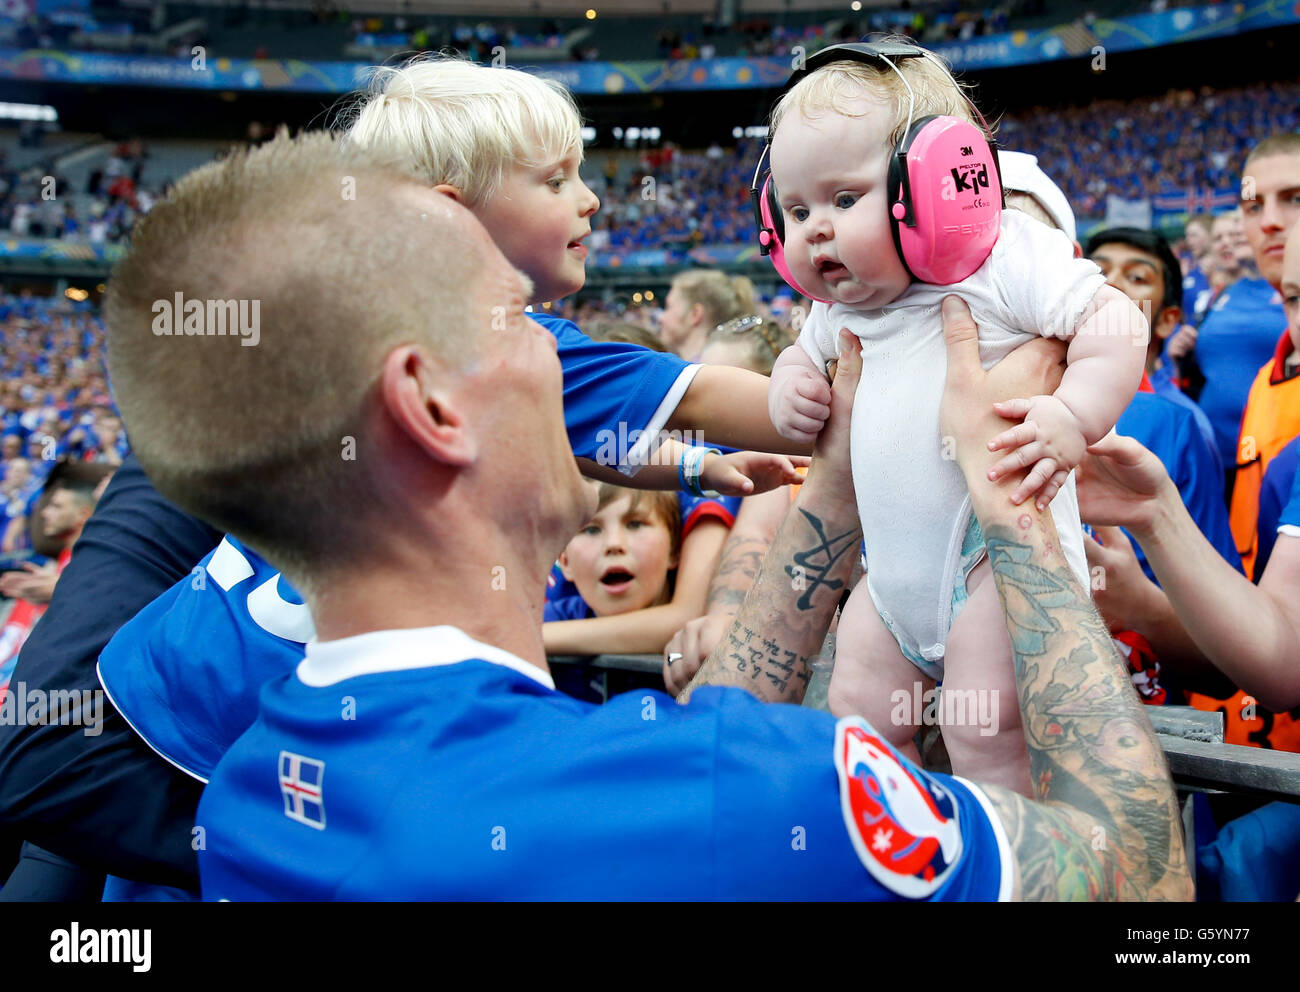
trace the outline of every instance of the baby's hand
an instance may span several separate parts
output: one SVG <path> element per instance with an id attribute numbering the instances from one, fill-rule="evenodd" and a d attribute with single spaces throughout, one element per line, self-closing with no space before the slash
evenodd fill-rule
<path id="1" fill-rule="evenodd" d="M 809 369 L 791 366 L 774 370 L 769 391 L 769 413 L 774 426 L 781 436 L 798 443 L 813 444 L 830 414 L 831 388 L 826 378 Z"/>
<path id="2" fill-rule="evenodd" d="M 810 463 L 809 456 L 788 456 L 764 452 L 742 451 L 722 456 L 711 454 L 706 456 L 701 466 L 700 481 L 703 489 L 717 492 L 725 496 L 745 496 L 766 492 L 783 485 L 802 482 L 802 477 L 795 471 L 796 467 L 807 467 Z"/>
<path id="3" fill-rule="evenodd" d="M 1012 494 L 1011 501 L 1018 505 L 1030 496 L 1037 495 L 1037 508 L 1044 510 L 1067 480 L 1068 474 L 1081 462 L 1088 444 L 1078 419 L 1065 403 L 1050 395 L 1040 395 L 1031 398 L 995 403 L 994 408 L 999 415 L 1009 419 L 1023 418 L 1023 423 L 997 436 L 988 443 L 990 450 L 1014 450 L 989 470 L 989 478 L 994 481 L 1006 474 L 1018 471 L 1033 464 L 1033 469 Z"/>

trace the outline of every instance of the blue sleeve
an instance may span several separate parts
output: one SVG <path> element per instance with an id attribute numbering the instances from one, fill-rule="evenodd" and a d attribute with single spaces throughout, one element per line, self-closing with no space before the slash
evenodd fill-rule
<path id="1" fill-rule="evenodd" d="M 565 421 L 573 453 L 604 465 L 614 465 L 631 476 L 658 445 L 652 441 L 664 429 L 700 366 L 691 365 L 674 355 L 657 353 L 633 344 L 593 342 L 571 322 L 543 314 L 529 315 L 555 335 L 563 371 Z"/>
<path id="2" fill-rule="evenodd" d="M 21 727 L 0 726 L 0 829 L 17 828 L 32 842 L 95 870 L 167 884 L 192 886 L 196 878 L 195 854 L 190 843 L 200 784 L 161 762 L 110 707 L 105 705 L 101 734 L 91 737 L 74 724 Z M 35 687 L 99 692 L 95 664 L 102 648 L 119 626 L 184 575 L 219 542 L 220 534 L 163 499 L 152 486 L 133 455 L 118 469 L 77 544 L 75 553 L 61 576 L 44 619 L 32 630 L 13 677 Z"/>
<path id="3" fill-rule="evenodd" d="M 729 528 L 733 526 L 741 501 L 741 497 L 724 496 L 716 497 L 698 496 L 686 490 L 679 490 L 678 495 L 682 538 L 684 539 L 692 527 L 702 519 L 712 517 L 720 520 Z"/>
<path id="4" fill-rule="evenodd" d="M 1300 462 L 1300 438 L 1289 443 L 1270 463 L 1261 486 L 1257 534 L 1258 546 L 1255 570 L 1256 582 L 1263 575 L 1276 543 L 1278 529 L 1283 526 L 1300 527 L 1300 473 L 1296 470 Z"/>
<path id="5" fill-rule="evenodd" d="M 1236 569 L 1242 571 L 1241 561 L 1231 530 L 1228 512 L 1223 497 L 1223 476 L 1218 467 L 1217 451 L 1211 448 L 1202 435 L 1194 418 L 1189 415 L 1179 419 L 1176 437 L 1177 469 L 1172 473 L 1187 511 L 1202 533 L 1224 559 Z"/>
<path id="6" fill-rule="evenodd" d="M 303 644 L 314 635 L 309 613 L 298 594 L 272 565 L 228 535 L 201 564 L 202 572 L 186 576 L 121 628 L 105 648 L 98 663 L 100 679 L 113 704 L 142 739 L 171 763 L 205 782 L 228 748 L 256 720 L 258 696 L 263 685 L 290 672 L 303 658 Z"/>
<path id="7" fill-rule="evenodd" d="M 1300 472 L 1296 472 L 1284 506 L 1278 521 L 1278 526 L 1300 527 Z"/>
<path id="8" fill-rule="evenodd" d="M 1255 569 L 1256 583 L 1264 573 L 1276 541 L 1277 530 L 1284 506 L 1289 497 L 1295 471 L 1295 463 L 1279 468 L 1279 459 L 1275 458 L 1268 467 L 1261 487 L 1257 520 L 1257 545 Z"/>
<path id="9" fill-rule="evenodd" d="M 545 603 L 543 621 L 548 622 L 581 619 L 592 617 L 591 609 L 581 596 L 576 594 L 552 600 L 548 599 Z"/>
<path id="10" fill-rule="evenodd" d="M 828 714 L 801 707 L 760 703 L 747 693 L 714 688 L 697 691 L 688 707 L 717 707 L 712 838 L 718 896 L 725 899 L 785 899 L 985 901 L 1009 897 L 1012 871 L 1006 838 L 978 789 L 954 777 L 925 773 L 900 756 L 859 717 L 836 721 Z"/>

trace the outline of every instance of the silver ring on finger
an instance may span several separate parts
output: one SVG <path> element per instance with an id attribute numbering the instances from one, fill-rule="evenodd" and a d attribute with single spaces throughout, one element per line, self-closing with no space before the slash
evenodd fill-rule
<path id="1" fill-rule="evenodd" d="M 682 658 L 684 654 L 677 652 L 670 652 L 666 654 L 666 664 L 671 665 L 676 661 Z"/>

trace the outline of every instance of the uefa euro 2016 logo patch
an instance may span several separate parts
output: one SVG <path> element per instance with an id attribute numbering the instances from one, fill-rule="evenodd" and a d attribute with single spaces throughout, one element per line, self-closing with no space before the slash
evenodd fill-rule
<path id="1" fill-rule="evenodd" d="M 884 887 L 906 898 L 927 898 L 943 885 L 960 858 L 962 847 L 955 798 L 931 777 L 908 769 L 860 716 L 841 719 L 836 725 L 834 760 L 840 783 L 842 811 L 854 849 L 873 878 Z"/>
<path id="2" fill-rule="evenodd" d="M 279 756 L 279 780 L 283 798 L 285 815 L 291 819 L 320 830 L 325 830 L 325 812 L 323 802 L 323 784 L 324 762 L 282 750 Z"/>

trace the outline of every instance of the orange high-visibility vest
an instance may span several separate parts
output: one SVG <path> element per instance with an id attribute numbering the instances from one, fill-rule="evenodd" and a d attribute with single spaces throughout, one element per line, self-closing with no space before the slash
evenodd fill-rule
<path id="1" fill-rule="evenodd" d="M 1300 374 L 1285 379 L 1285 360 L 1294 349 L 1288 332 L 1283 332 L 1273 358 L 1263 366 L 1251 388 L 1244 411 L 1237 452 L 1237 470 L 1230 512 L 1230 525 L 1246 576 L 1252 578 L 1258 546 L 1257 534 L 1259 501 L 1263 478 L 1269 464 L 1285 445 L 1300 434 Z"/>

